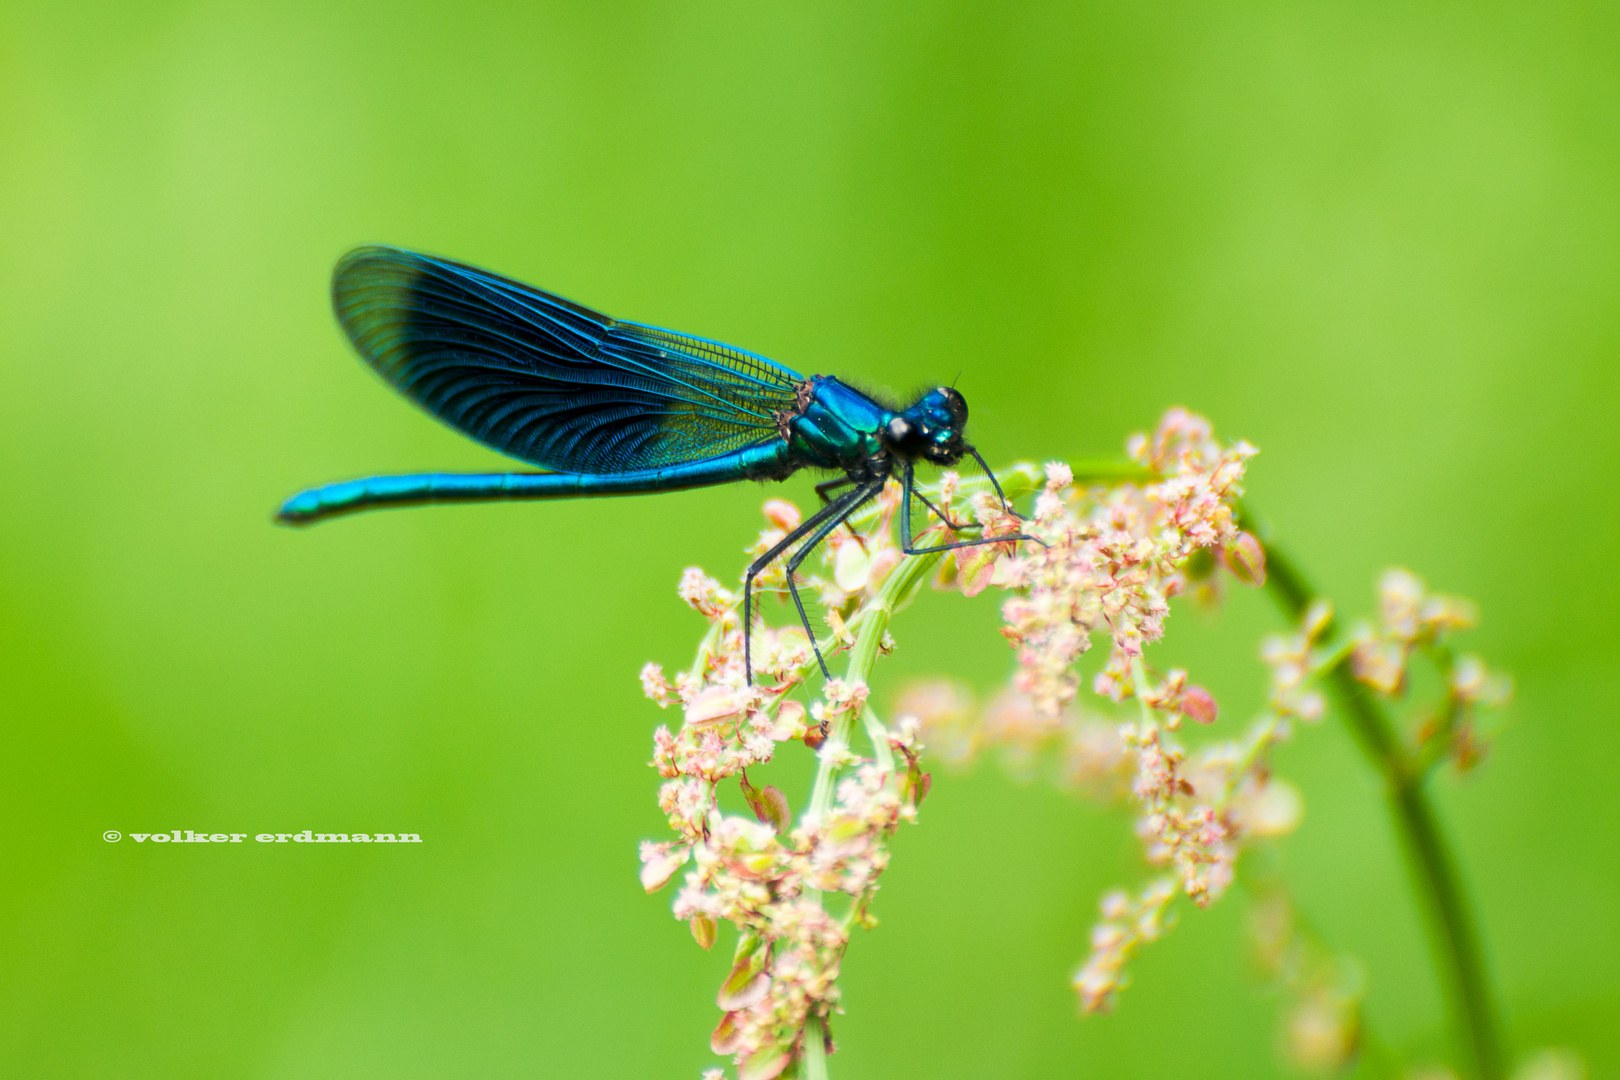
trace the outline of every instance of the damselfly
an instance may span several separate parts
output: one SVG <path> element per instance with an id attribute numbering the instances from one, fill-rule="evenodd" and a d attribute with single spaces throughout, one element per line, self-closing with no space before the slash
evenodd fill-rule
<path id="1" fill-rule="evenodd" d="M 278 521 L 300 526 L 363 509 L 433 503 L 647 494 L 746 480 L 782 480 L 806 466 L 842 474 L 815 487 L 824 505 L 748 566 L 744 584 L 745 664 L 752 679 L 748 644 L 753 583 L 760 572 L 785 554 L 788 587 L 824 675 L 828 673 L 794 576 L 811 551 L 896 475 L 903 486 L 900 514 L 903 552 L 915 555 L 1028 538 L 1020 534 L 973 538 L 914 548 L 910 506 L 914 495 L 953 532 L 972 527 L 952 520 L 913 488 L 915 464 L 949 466 L 970 455 L 986 471 L 1006 507 L 998 482 L 963 433 L 969 412 L 963 396 L 951 386 L 929 390 L 908 407 L 897 409 L 831 376 L 804 377 L 759 355 L 706 339 L 610 318 L 566 299 L 471 266 L 390 247 L 370 246 L 350 252 L 336 265 L 331 292 L 338 319 L 360 356 L 394 387 L 434 416 L 490 448 L 550 471 L 483 474 L 435 473 L 370 477 L 301 491 L 280 507 Z"/>

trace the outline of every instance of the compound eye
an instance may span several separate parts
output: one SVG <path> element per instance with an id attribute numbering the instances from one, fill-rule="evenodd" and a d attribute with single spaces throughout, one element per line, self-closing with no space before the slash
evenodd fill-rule
<path id="1" fill-rule="evenodd" d="M 887 427 L 887 433 L 890 441 L 897 444 L 905 442 L 911 434 L 912 428 L 909 422 L 902 417 L 897 416 L 892 418 Z"/>
<path id="2" fill-rule="evenodd" d="M 944 400 L 947 407 L 952 416 L 956 426 L 960 427 L 966 423 L 968 416 L 968 409 L 964 397 L 952 387 L 940 387 L 937 391 Z"/>

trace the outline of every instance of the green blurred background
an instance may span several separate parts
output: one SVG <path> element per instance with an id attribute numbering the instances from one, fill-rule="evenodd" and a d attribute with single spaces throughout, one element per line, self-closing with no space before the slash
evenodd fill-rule
<path id="1" fill-rule="evenodd" d="M 298 533 L 271 527 L 270 510 L 297 487 L 374 472 L 500 468 L 500 459 L 424 418 L 368 375 L 346 348 L 326 306 L 329 267 L 350 245 L 386 241 L 476 262 L 625 316 L 736 342 L 804 371 L 846 374 L 903 391 L 958 376 L 989 459 L 1106 456 L 1176 403 L 1259 445 L 1250 494 L 1344 611 L 1366 613 L 1378 570 L 1399 563 L 1481 603 L 1486 622 L 1465 644 L 1518 677 L 1508 728 L 1477 775 L 1437 785 L 1442 815 L 1466 862 L 1513 1048 L 1575 1046 L 1600 1077 L 1620 1068 L 1615 658 L 1615 358 L 1620 341 L 1620 18 L 1613 3 L 687 4 L 18 3 L 0 2 L 0 769 L 0 1072 L 17 1077 L 694 1077 L 704 1066 L 724 948 L 705 955 L 636 880 L 636 841 L 660 835 L 648 735 L 659 721 L 634 678 L 647 658 L 684 666 L 702 626 L 672 592 L 689 563 L 730 578 L 760 523 L 753 486 L 644 500 L 386 513 Z M 851 947 L 836 1077 L 1275 1076 L 1275 1006 L 1247 966 L 1238 894 L 1146 952 L 1116 1015 L 1080 1021 L 1068 988 L 1102 889 L 1145 874 L 1127 819 L 984 768 L 938 779 L 919 826 L 901 833 L 877 908 L 884 924 Z M 1370 1021 L 1383 1041 L 1421 1061 L 1447 1052 L 1437 985 L 1376 783 L 1335 721 L 1297 738 L 1279 765 L 1308 795 L 1306 825 L 1284 845 L 1289 880 L 1316 925 L 1366 964 Z M 992 599 L 928 595 L 899 621 L 880 696 L 909 676 L 950 670 L 988 691 L 1009 671 Z M 1178 608 L 1158 660 L 1187 664 L 1220 695 L 1228 734 L 1261 702 L 1257 638 L 1279 624 L 1263 595 L 1240 592 L 1216 621 Z M 110 845 L 102 831 L 420 831 L 417 848 Z"/>

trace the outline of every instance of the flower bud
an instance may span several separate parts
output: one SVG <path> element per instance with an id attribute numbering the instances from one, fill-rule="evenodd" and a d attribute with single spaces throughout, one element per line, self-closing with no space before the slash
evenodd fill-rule
<path id="1" fill-rule="evenodd" d="M 1255 536 L 1247 532 L 1240 532 L 1235 539 L 1223 549 L 1221 555 L 1222 561 L 1230 573 L 1242 583 L 1255 586 L 1263 585 L 1266 577 L 1266 563 L 1264 547 Z"/>
<path id="2" fill-rule="evenodd" d="M 717 995 L 717 1003 L 721 1009 L 729 1011 L 746 1009 L 762 1000 L 769 991 L 771 979 L 764 967 L 769 957 L 767 948 L 762 947 L 740 957 Z"/>
<path id="3" fill-rule="evenodd" d="M 688 725 L 696 727 L 729 719 L 744 714 L 753 696 L 750 689 L 716 685 L 707 687 L 700 692 L 685 709 L 685 720 Z"/>
<path id="4" fill-rule="evenodd" d="M 739 1012 L 727 1012 L 711 1034 L 711 1048 L 715 1054 L 725 1056 L 734 1053 L 743 1038 L 738 1023 Z"/>
<path id="5" fill-rule="evenodd" d="M 792 828 L 792 814 L 785 795 L 776 787 L 767 784 L 760 792 L 758 800 L 753 807 L 760 821 L 770 824 L 779 836 Z"/>
<path id="6" fill-rule="evenodd" d="M 860 592 L 872 579 L 872 556 L 860 542 L 850 537 L 844 537 L 833 557 L 833 583 L 851 595 Z"/>
<path id="7" fill-rule="evenodd" d="M 1281 779 L 1273 777 L 1257 789 L 1244 790 L 1237 801 L 1235 812 L 1242 828 L 1253 835 L 1265 837 L 1277 837 L 1289 834 L 1297 828 L 1303 816 L 1304 808 L 1303 798 L 1296 787 Z"/>
<path id="8" fill-rule="evenodd" d="M 640 872 L 640 880 L 647 893 L 655 892 L 662 888 L 688 860 L 690 848 L 685 844 L 662 844 L 644 843 L 641 850 L 642 868 Z"/>
<path id="9" fill-rule="evenodd" d="M 958 550 L 954 552 L 958 565 L 959 586 L 964 597 L 976 596 L 990 586 L 997 566 L 1004 552 L 1011 549 L 1010 543 L 1005 549 L 1002 544 L 984 544 L 977 546 Z"/>
<path id="10" fill-rule="evenodd" d="M 738 1067 L 738 1080 L 774 1080 L 793 1063 L 793 1055 L 788 1047 L 776 1046 L 766 1046 L 749 1055 Z"/>
<path id="11" fill-rule="evenodd" d="M 768 732 L 772 739 L 783 741 L 799 736 L 805 724 L 806 709 L 801 702 L 787 699 L 780 704 L 775 719 Z"/>
<path id="12" fill-rule="evenodd" d="M 1325 598 L 1317 598 L 1310 603 L 1301 619 L 1301 627 L 1308 640 L 1313 642 L 1324 635 L 1332 622 L 1334 612 L 1332 602 Z"/>
<path id="13" fill-rule="evenodd" d="M 1385 695 L 1399 694 L 1405 685 L 1406 651 L 1398 641 L 1365 637 L 1355 645 L 1351 655 L 1352 672 L 1358 680 Z"/>
<path id="14" fill-rule="evenodd" d="M 717 924 L 715 920 L 707 915 L 698 914 L 692 916 L 689 921 L 690 928 L 695 941 L 707 952 L 715 943 L 717 938 Z"/>
<path id="15" fill-rule="evenodd" d="M 1301 998 L 1291 1009 L 1285 1023 L 1284 1044 L 1287 1055 L 1293 1064 L 1305 1071 L 1327 1072 L 1343 1068 L 1354 1058 L 1360 1038 L 1360 1016 L 1355 1001 L 1345 999 L 1329 991 L 1319 991 Z"/>
<path id="16" fill-rule="evenodd" d="M 801 524 L 801 513 L 795 504 L 789 501 L 780 499 L 767 499 L 763 505 L 762 510 L 765 517 L 771 524 L 785 533 L 793 531 Z"/>
<path id="17" fill-rule="evenodd" d="M 1197 684 L 1187 685 L 1182 695 L 1181 710 L 1184 715 L 1201 724 L 1213 724 L 1218 716 L 1218 706 L 1216 701 L 1207 689 Z"/>

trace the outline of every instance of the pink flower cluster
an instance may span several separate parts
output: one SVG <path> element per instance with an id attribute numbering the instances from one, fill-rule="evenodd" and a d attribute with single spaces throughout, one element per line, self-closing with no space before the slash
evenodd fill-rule
<path id="1" fill-rule="evenodd" d="M 900 710 L 917 716 L 947 759 L 966 763 L 984 748 L 999 747 L 1013 772 L 1031 774 L 1048 751 L 1057 750 L 1060 784 L 1104 797 L 1127 793 L 1141 808 L 1137 824 L 1150 862 L 1171 869 L 1136 898 L 1110 893 L 1091 955 L 1074 982 L 1086 1011 L 1106 1007 L 1123 978 L 1123 963 L 1137 948 L 1169 928 L 1164 916 L 1177 893 L 1205 907 L 1229 888 L 1243 837 L 1287 831 L 1299 817 L 1297 793 L 1268 777 L 1262 745 L 1217 743 L 1192 758 L 1170 735 L 1185 719 L 1212 725 L 1220 714 L 1215 697 L 1180 668 L 1155 676 L 1143 662 L 1144 648 L 1162 638 L 1171 598 L 1183 592 L 1194 573 L 1207 583 L 1216 564 L 1242 583 L 1259 584 L 1265 580 L 1264 548 L 1237 526 L 1235 503 L 1252 446 L 1218 444 L 1206 419 L 1173 408 L 1150 436 L 1136 435 L 1127 446 L 1144 479 L 1139 482 L 1077 483 L 1072 466 L 1049 463 L 1030 523 L 1011 522 L 981 490 L 972 500 L 978 521 L 993 534 L 1019 526 L 1042 542 L 1011 551 L 996 544 L 957 553 L 956 580 L 966 594 L 992 583 L 1013 593 L 1003 602 L 1004 634 L 1018 652 L 1012 687 L 981 714 L 946 684 L 921 685 L 901 700 Z M 1084 715 L 1076 704 L 1081 680 L 1076 665 L 1098 633 L 1110 640 L 1109 655 L 1092 682 L 1096 693 L 1116 703 L 1135 697 L 1142 713 L 1139 723 L 1106 724 Z M 1202 552 L 1210 568 L 1196 572 L 1189 564 Z"/>
<path id="2" fill-rule="evenodd" d="M 1421 722 L 1417 735 L 1431 757 L 1448 756 L 1465 771 L 1481 761 L 1487 747 L 1476 726 L 1477 709 L 1499 705 L 1511 698 L 1512 680 L 1491 672 L 1477 655 L 1454 655 L 1448 644 L 1451 633 L 1473 627 L 1479 619 L 1473 604 L 1465 599 L 1431 592 L 1420 578 L 1405 569 L 1391 568 L 1380 577 L 1378 627 L 1359 626 L 1354 633 L 1350 662 L 1354 676 L 1383 697 L 1400 697 L 1406 690 L 1410 661 L 1415 654 L 1425 653 L 1441 673 L 1443 682 L 1440 706 Z"/>
<path id="3" fill-rule="evenodd" d="M 1213 695 L 1181 669 L 1155 670 L 1143 654 L 1163 636 L 1171 597 L 1218 598 L 1226 578 L 1258 586 L 1268 577 L 1266 548 L 1238 525 L 1237 501 L 1252 445 L 1218 443 L 1205 418 L 1173 408 L 1153 432 L 1128 441 L 1132 465 L 1078 477 L 1069 464 L 1019 465 L 998 475 L 1010 495 L 1036 494 L 1033 519 L 1016 518 L 984 479 L 947 474 L 929 495 L 950 521 L 969 514 L 992 543 L 906 559 L 894 539 L 898 484 L 826 538 L 820 572 L 803 569 L 796 582 L 803 597 L 819 601 L 823 654 L 851 653 L 849 677 L 829 680 L 808 706 L 794 697 L 816 665 L 813 645 L 799 626 L 772 628 L 757 616 L 750 635 L 755 686 L 747 683 L 737 594 L 694 568 L 682 578 L 679 594 L 709 625 L 693 666 L 670 680 L 656 663 L 642 669 L 642 688 L 660 707 L 681 706 L 683 723 L 655 731 L 652 763 L 663 779 L 658 798 L 673 838 L 642 844 L 642 883 L 651 893 L 683 874 L 672 908 L 704 949 L 714 946 L 722 920 L 738 927 L 733 966 L 716 997 L 722 1015 L 710 1045 L 735 1063 L 739 1080 L 823 1074 L 850 928 L 876 925 L 869 909 L 899 824 L 913 821 L 930 781 L 917 762 L 923 734 L 948 764 L 965 764 L 991 748 L 1020 776 L 1049 764 L 1059 785 L 1098 796 L 1133 800 L 1148 862 L 1164 870 L 1136 891 L 1105 895 L 1087 958 L 1072 981 L 1083 1012 L 1106 1011 L 1126 984 L 1130 957 L 1174 926 L 1178 896 L 1207 907 L 1228 891 L 1246 845 L 1295 830 L 1304 813 L 1300 792 L 1272 774 L 1271 755 L 1299 723 L 1315 724 L 1326 712 L 1321 680 L 1350 673 L 1377 695 L 1402 696 L 1413 656 L 1424 655 L 1441 675 L 1441 702 L 1422 716 L 1410 763 L 1422 769 L 1444 755 L 1467 767 L 1480 756 L 1475 711 L 1506 699 L 1511 685 L 1473 656 L 1452 654 L 1449 635 L 1475 621 L 1468 602 L 1432 593 L 1410 572 L 1389 570 L 1380 583 L 1378 624 L 1334 641 L 1332 607 L 1318 599 L 1288 633 L 1266 638 L 1260 653 L 1271 674 L 1267 706 L 1241 737 L 1182 746 L 1182 723 L 1213 725 L 1221 712 Z M 981 711 L 963 688 L 944 681 L 914 686 L 898 702 L 899 721 L 887 728 L 867 700 L 870 663 L 891 650 L 888 616 L 911 597 L 938 563 L 938 585 L 971 597 L 993 586 L 1006 590 L 1003 633 L 1017 654 L 1013 684 Z M 1307 1068 L 1331 1068 L 1353 1057 L 1360 1019 L 1358 986 L 1291 925 L 1284 897 L 1268 957 L 1288 998 L 1287 1053 Z M 808 807 L 796 819 L 782 791 L 749 778 L 794 739 L 817 751 L 818 773 Z M 1134 700 L 1134 720 L 1103 719 L 1081 707 L 1079 663 L 1099 634 L 1109 646 L 1090 683 L 1109 708 Z M 802 519 L 793 504 L 770 499 L 754 555 L 779 543 Z M 921 545 L 948 541 L 962 531 L 928 516 L 917 520 Z M 719 787 L 733 778 L 752 816 L 723 812 Z M 788 590 L 780 561 L 755 581 L 762 598 Z M 870 757 L 849 749 L 856 729 L 867 732 Z"/>
<path id="4" fill-rule="evenodd" d="M 1144 647 L 1162 637 L 1169 598 L 1185 589 L 1188 559 L 1197 551 L 1215 548 L 1245 581 L 1264 580 L 1264 558 L 1257 541 L 1238 530 L 1234 508 L 1246 462 L 1257 452 L 1249 444 L 1219 445 L 1207 420 L 1181 409 L 1172 409 L 1151 436 L 1133 436 L 1128 445 L 1130 456 L 1158 479 L 1109 489 L 1075 490 L 1072 468 L 1050 464 L 1031 529 L 1046 545 L 1029 545 L 998 568 L 994 582 L 1016 592 L 1003 605 L 1006 635 L 1019 651 L 1013 686 L 1032 703 L 1035 714 L 1056 719 L 1076 697 L 1080 680 L 1074 666 L 1097 632 L 1108 634 L 1112 652 L 1094 681 L 1097 692 L 1115 701 L 1136 695 L 1144 712 L 1142 722 L 1120 728 L 1120 737 L 1135 759 L 1134 797 L 1143 809 L 1138 827 L 1154 863 L 1173 866 L 1182 890 L 1202 906 L 1220 895 L 1232 878 L 1234 826 L 1220 803 L 1201 802 L 1182 769 L 1186 754 L 1163 734 L 1186 718 L 1209 725 L 1219 714 L 1214 697 L 1177 668 L 1153 682 L 1141 661 Z"/>
<path id="5" fill-rule="evenodd" d="M 1396 695 L 1405 687 L 1407 663 L 1415 650 L 1443 639 L 1449 632 L 1472 628 L 1477 622 L 1477 612 L 1471 603 L 1460 598 L 1430 593 L 1421 578 L 1401 568 L 1391 568 L 1383 573 L 1379 582 L 1379 629 L 1359 628 L 1351 666 L 1357 678 L 1382 694 Z"/>
<path id="6" fill-rule="evenodd" d="M 802 629 L 755 626 L 751 637 L 755 687 L 746 684 L 737 596 L 694 568 L 681 579 L 680 596 L 710 623 L 694 666 L 671 681 L 655 663 L 640 674 L 645 694 L 664 708 L 678 700 L 685 716 L 678 732 L 661 725 L 654 734 L 653 765 L 664 779 L 658 801 L 676 838 L 641 845 L 641 882 L 650 893 L 663 887 L 689 865 L 672 907 L 705 949 L 715 944 L 720 921 L 733 923 L 740 933 L 732 970 L 716 997 L 723 1015 L 711 1038 L 711 1049 L 734 1060 L 740 1080 L 771 1080 L 806 1054 L 807 1023 L 813 1018 L 830 1051 L 827 1023 L 839 1000 L 837 980 L 851 925 L 873 925 L 867 907 L 888 860 L 888 839 L 901 822 L 913 821 L 927 782 L 918 765 L 915 723 L 885 729 L 869 711 L 866 685 L 831 679 L 810 709 L 787 697 L 814 667 L 814 657 Z M 826 730 L 847 730 L 857 718 L 884 743 L 872 761 L 852 755 L 845 742 L 828 741 L 819 753 L 829 792 L 795 824 L 781 791 L 751 783 L 745 770 L 768 763 L 781 743 L 797 739 L 820 746 Z M 835 581 L 811 583 L 834 605 L 825 614 L 858 622 L 860 607 L 894 566 L 880 538 L 868 536 L 858 559 L 848 553 L 854 541 L 830 549 Z M 771 525 L 755 549 L 774 543 L 798 520 L 792 505 L 774 500 L 765 507 Z M 754 818 L 724 813 L 719 804 L 719 784 L 734 776 Z M 849 896 L 847 911 L 834 916 L 822 905 L 823 892 Z M 893 506 L 878 517 L 885 532 Z M 780 576 L 765 586 L 786 587 Z"/>
<path id="7" fill-rule="evenodd" d="M 1136 751 L 1137 768 L 1132 794 L 1143 809 L 1136 826 L 1151 864 L 1172 866 L 1183 893 L 1203 908 L 1223 894 L 1232 881 L 1236 854 L 1236 825 L 1217 802 L 1199 800 L 1199 791 L 1183 771 L 1186 753 L 1165 735 L 1158 724 L 1149 720 L 1121 729 L 1127 745 Z"/>
<path id="8" fill-rule="evenodd" d="M 1431 594 L 1413 574 L 1393 569 L 1380 579 L 1380 628 L 1360 628 L 1347 642 L 1329 643 L 1334 611 L 1326 599 L 1312 601 L 1291 633 L 1267 636 L 1260 649 L 1272 682 L 1267 708 L 1241 739 L 1208 743 L 1190 756 L 1167 733 L 1176 726 L 1176 707 L 1187 716 L 1185 680 L 1178 671 L 1154 685 L 1138 661 L 1105 668 L 1102 690 L 1136 694 L 1144 719 L 1121 729 L 1136 758 L 1132 794 L 1144 810 L 1137 823 L 1151 862 L 1172 867 L 1180 891 L 1202 907 L 1217 899 L 1233 879 L 1237 856 L 1251 839 L 1283 835 L 1296 828 L 1304 806 L 1297 789 L 1272 775 L 1270 763 L 1273 748 L 1290 737 L 1295 723 L 1319 722 L 1327 707 L 1319 683 L 1328 673 L 1346 663 L 1357 678 L 1379 694 L 1397 696 L 1404 690 L 1410 658 L 1419 651 L 1430 655 L 1445 677 L 1441 703 L 1419 730 L 1419 740 L 1442 745 L 1463 765 L 1478 758 L 1478 743 L 1471 727 L 1474 709 L 1506 698 L 1510 685 L 1472 656 L 1453 657 L 1445 643 L 1450 633 L 1474 622 L 1473 607 L 1464 600 Z M 1319 1063 L 1354 1051 L 1355 1000 L 1343 984 L 1317 972 L 1308 982 L 1296 979 L 1286 1035 L 1290 1053 L 1299 1060 Z M 1094 954 L 1082 970 L 1082 1006 L 1089 1010 L 1111 1000 L 1110 974 L 1120 975 L 1122 958 L 1148 937 L 1126 935 L 1105 918 Z"/>
<path id="9" fill-rule="evenodd" d="M 1185 681 L 1178 671 L 1156 685 L 1148 682 L 1139 660 L 1130 669 L 1143 719 L 1120 730 L 1134 754 L 1135 772 L 1131 793 L 1142 809 L 1136 825 L 1151 863 L 1170 867 L 1175 875 L 1157 882 L 1171 890 L 1162 897 L 1166 906 L 1178 891 L 1203 908 L 1220 898 L 1234 880 L 1237 857 L 1252 838 L 1283 836 L 1298 826 L 1304 806 L 1296 788 L 1271 774 L 1270 757 L 1273 747 L 1290 736 L 1292 719 L 1313 721 L 1321 716 L 1323 703 L 1312 682 L 1337 661 L 1337 655 L 1316 647 L 1330 622 L 1328 607 L 1313 604 L 1296 634 L 1269 638 L 1261 650 L 1272 671 L 1271 705 L 1240 739 L 1209 742 L 1190 755 L 1169 734 L 1177 722 L 1176 703 L 1186 698 Z M 1118 932 L 1103 933 L 1076 982 L 1084 1012 L 1106 1007 L 1121 984 L 1109 983 L 1109 976 L 1123 977 L 1123 960 L 1150 937 L 1127 937 L 1128 949 L 1117 945 Z"/>
<path id="10" fill-rule="evenodd" d="M 1162 937 L 1171 928 L 1168 912 L 1176 891 L 1174 883 L 1168 879 L 1158 879 L 1146 885 L 1140 894 L 1134 896 L 1121 890 L 1112 891 L 1103 897 L 1100 904 L 1102 919 L 1091 931 L 1091 954 L 1072 981 L 1084 1013 L 1105 1012 L 1112 1008 L 1118 991 L 1129 984 L 1126 963 L 1142 945 Z"/>
<path id="11" fill-rule="evenodd" d="M 1075 698 L 1080 681 L 1074 663 L 1090 648 L 1093 632 L 1109 635 L 1112 653 L 1097 681 L 1098 691 L 1117 700 L 1132 692 L 1127 670 L 1146 645 L 1162 637 L 1169 598 L 1185 589 L 1187 561 L 1199 549 L 1219 549 L 1228 563 L 1240 565 L 1250 580 L 1264 579 L 1259 544 L 1237 530 L 1232 502 L 1239 494 L 1246 461 L 1257 451 L 1245 442 L 1222 448 L 1214 439 L 1208 421 L 1181 409 L 1172 409 L 1150 438 L 1138 435 L 1128 444 L 1133 459 L 1160 477 L 1156 481 L 1077 491 L 1069 466 L 1051 464 L 1028 531 L 1045 545 L 1025 544 L 1017 556 L 1000 562 L 993 581 L 1015 593 L 1003 603 L 1004 634 L 1018 651 L 1019 669 L 1013 683 L 1043 714 L 1055 716 Z M 1188 716 L 1213 716 L 1213 702 L 1199 692 L 1186 700 Z"/>

